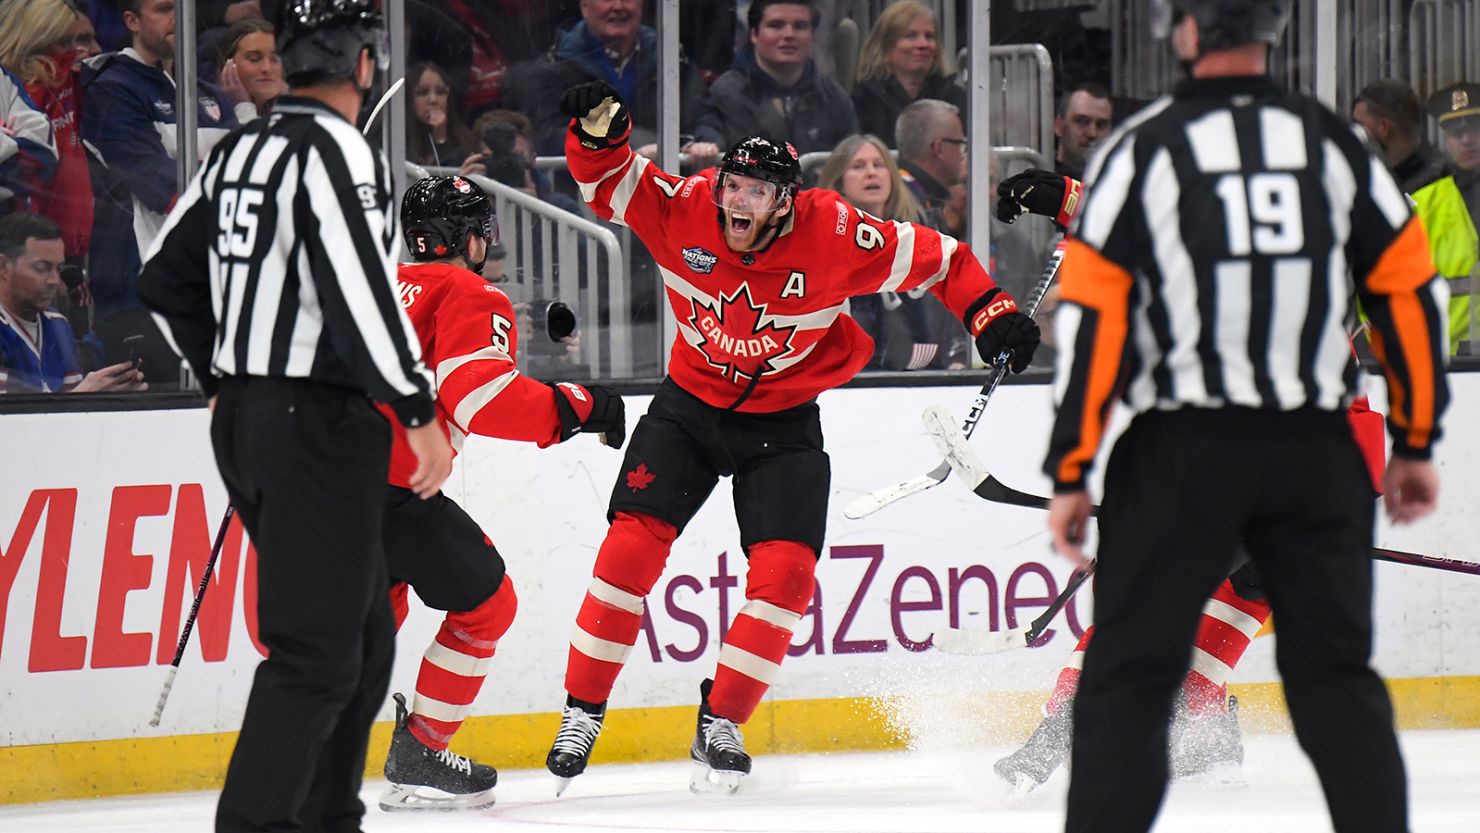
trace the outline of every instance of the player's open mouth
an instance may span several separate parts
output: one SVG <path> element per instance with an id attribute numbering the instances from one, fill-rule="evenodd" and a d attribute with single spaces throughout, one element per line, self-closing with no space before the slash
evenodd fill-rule
<path id="1" fill-rule="evenodd" d="M 748 231 L 752 224 L 752 219 L 738 216 L 731 216 L 729 224 L 731 232 L 738 235 L 744 234 Z"/>

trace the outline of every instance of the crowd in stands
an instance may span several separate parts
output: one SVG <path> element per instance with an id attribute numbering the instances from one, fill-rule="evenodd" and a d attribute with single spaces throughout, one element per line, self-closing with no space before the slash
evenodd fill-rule
<path id="1" fill-rule="evenodd" d="M 0 219 L 18 216 L 46 223 L 9 221 L 0 244 L 0 364 L 8 370 L 3 390 L 175 390 L 182 384 L 179 362 L 133 294 L 139 264 L 178 194 L 175 95 L 175 0 L 0 0 Z M 868 29 L 845 38 L 838 22 L 860 10 L 863 0 L 681 0 L 678 90 L 685 173 L 706 169 L 740 138 L 757 132 L 791 142 L 799 153 L 827 152 L 827 162 L 809 174 L 866 212 L 967 237 L 968 192 L 994 200 L 1004 161 L 993 157 L 987 188 L 971 188 L 967 181 L 966 89 L 953 44 L 944 43 L 934 4 L 897 0 L 876 11 Z M 537 157 L 562 155 L 567 124 L 555 106 L 563 89 L 594 78 L 614 85 L 631 108 L 634 149 L 653 158 L 657 148 L 658 37 L 644 0 L 407 0 L 406 149 L 409 162 L 488 177 L 574 214 L 584 211 L 567 178 L 536 166 Z M 1480 87 L 1461 82 L 1424 100 L 1402 80 L 1382 80 L 1361 89 L 1350 110 L 1419 208 L 1439 266 L 1457 297 L 1451 317 L 1452 347 L 1463 354 L 1479 339 L 1468 314 L 1469 280 L 1480 258 L 1473 219 L 1480 210 Z M 227 130 L 267 114 L 286 89 L 269 18 L 273 0 L 203 0 L 197 3 L 197 148 L 202 159 Z M 1054 148 L 1036 148 L 1058 173 L 1082 179 L 1088 157 L 1130 108 L 1108 90 L 1107 46 L 1060 11 L 1036 15 L 993 8 L 993 35 L 999 42 L 1028 37 L 1045 44 L 1055 59 Z M 965 333 L 932 296 L 889 293 L 851 301 L 851 312 L 875 338 L 875 370 L 963 368 L 972 360 Z M 1045 259 L 1047 235 L 993 219 L 988 266 L 1007 290 L 1025 301 Z M 505 250 L 488 259 L 490 279 L 503 280 Z M 61 340 L 64 326 L 71 349 L 41 345 Z"/>

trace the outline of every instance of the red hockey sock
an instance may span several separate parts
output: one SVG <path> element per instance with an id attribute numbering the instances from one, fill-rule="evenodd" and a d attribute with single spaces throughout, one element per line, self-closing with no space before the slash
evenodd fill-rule
<path id="1" fill-rule="evenodd" d="M 817 556 L 809 547 L 793 541 L 767 541 L 750 547 L 746 591 L 747 602 L 737 614 L 724 639 L 708 703 L 714 715 L 742 724 L 748 720 L 778 673 L 788 648 L 794 627 L 814 595 Z"/>
<path id="2" fill-rule="evenodd" d="M 647 515 L 618 512 L 597 555 L 592 582 L 580 608 L 569 651 L 565 682 L 566 691 L 575 698 L 593 703 L 605 702 L 637 638 L 644 611 L 643 599 L 661 575 L 677 531 L 672 525 Z"/>
<path id="3" fill-rule="evenodd" d="M 508 631 L 517 610 L 517 599 L 511 578 L 506 575 L 498 590 L 478 607 L 466 612 L 449 612 L 422 660 L 408 726 L 412 734 L 425 745 L 435 750 L 445 749 L 465 718 L 485 679 L 498 641 Z"/>
<path id="4" fill-rule="evenodd" d="M 409 608 L 408 597 L 408 585 L 404 582 L 397 582 L 391 588 L 389 595 L 397 630 L 402 626 L 408 615 Z"/>
<path id="5" fill-rule="evenodd" d="M 1044 708 L 1046 715 L 1056 715 L 1069 703 L 1073 700 L 1077 692 L 1085 650 L 1094 630 L 1092 626 L 1085 631 L 1059 675 L 1052 693 Z"/>
<path id="6" fill-rule="evenodd" d="M 1226 706 L 1227 683 L 1234 669 L 1256 634 L 1270 615 L 1270 606 L 1266 600 L 1253 601 L 1242 598 L 1234 590 L 1230 581 L 1224 580 L 1205 606 L 1194 645 L 1191 667 L 1183 686 L 1189 709 L 1198 714 L 1224 710 Z"/>

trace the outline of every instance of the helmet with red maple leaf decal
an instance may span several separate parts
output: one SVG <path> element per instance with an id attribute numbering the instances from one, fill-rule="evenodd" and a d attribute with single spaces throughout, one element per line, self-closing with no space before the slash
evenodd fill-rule
<path id="1" fill-rule="evenodd" d="M 498 227 L 492 203 L 479 187 L 468 180 L 455 176 L 429 176 L 417 181 L 408 188 L 402 200 L 400 217 L 403 227 L 403 236 L 412 261 L 429 261 L 461 256 L 471 271 L 481 272 L 486 256 L 475 263 L 468 256 L 467 245 L 470 235 L 482 238 L 490 249 L 499 245 Z"/>

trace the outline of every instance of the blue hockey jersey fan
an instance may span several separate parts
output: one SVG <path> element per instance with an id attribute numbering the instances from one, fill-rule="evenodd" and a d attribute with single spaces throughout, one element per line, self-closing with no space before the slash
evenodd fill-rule
<path id="1" fill-rule="evenodd" d="M 63 315 L 49 311 L 41 313 L 34 322 L 23 321 L 0 305 L 0 393 L 51 393 L 65 391 L 83 380 L 76 354 L 72 329 Z"/>
<path id="2" fill-rule="evenodd" d="M 175 84 L 164 65 L 150 61 L 133 47 L 89 59 L 83 66 L 84 102 L 83 137 L 100 158 L 102 170 L 94 169 L 94 187 L 98 198 L 91 249 L 108 253 L 108 257 L 94 257 L 90 266 L 95 300 L 101 311 L 138 305 L 134 289 L 140 265 L 140 252 L 147 250 L 178 194 L 176 159 L 178 143 L 175 104 Z M 200 158 L 205 158 L 214 145 L 238 124 L 228 101 L 217 87 L 199 81 L 198 129 Z"/>

